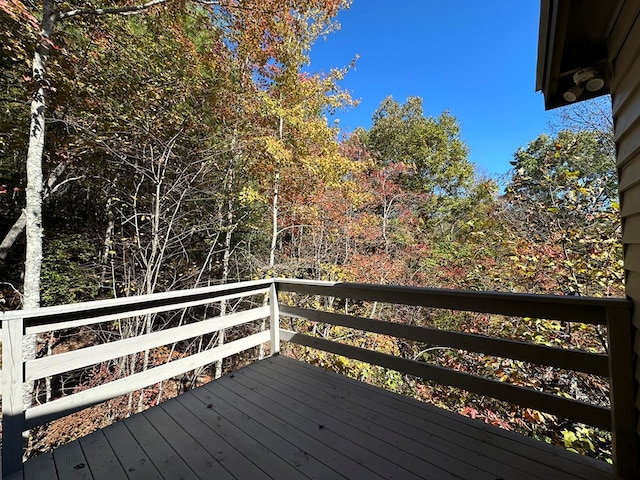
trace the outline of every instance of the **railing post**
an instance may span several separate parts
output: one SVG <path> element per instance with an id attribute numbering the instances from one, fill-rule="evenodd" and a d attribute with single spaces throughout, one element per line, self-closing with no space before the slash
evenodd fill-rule
<path id="1" fill-rule="evenodd" d="M 7 476 L 22 469 L 23 434 L 24 424 L 23 393 L 24 377 L 23 351 L 24 323 L 23 318 L 3 320 L 2 331 L 2 384 L 2 477 Z"/>
<path id="2" fill-rule="evenodd" d="M 270 286 L 270 330 L 271 336 L 270 340 L 271 346 L 271 354 L 273 355 L 279 353 L 280 349 L 280 327 L 279 322 L 280 316 L 279 311 L 277 282 L 273 280 Z"/>
<path id="3" fill-rule="evenodd" d="M 638 436 L 636 432 L 636 418 L 634 396 L 635 398 L 633 359 L 633 342 L 631 316 L 628 310 L 610 307 L 607 311 L 607 328 L 611 413 L 613 458 L 614 466 L 618 475 L 623 478 L 630 479 L 638 478 Z"/>

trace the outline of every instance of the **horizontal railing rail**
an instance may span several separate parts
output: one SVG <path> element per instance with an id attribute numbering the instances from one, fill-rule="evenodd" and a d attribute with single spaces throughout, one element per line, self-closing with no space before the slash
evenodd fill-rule
<path id="1" fill-rule="evenodd" d="M 631 326 L 631 302 L 621 298 L 593 298 L 452 290 L 296 280 L 278 280 L 278 291 L 323 297 L 404 305 L 555 320 L 607 326 L 608 355 L 539 345 L 508 339 L 399 324 L 350 315 L 299 307 L 294 305 L 279 305 L 282 315 L 420 342 L 433 346 L 455 348 L 473 352 L 607 377 L 610 385 L 610 408 L 581 401 L 519 385 L 504 382 L 413 359 L 408 359 L 285 329 L 280 330 L 282 340 L 336 354 L 475 393 L 612 431 L 614 462 L 619 473 L 628 473 L 636 455 L 633 404 L 633 388 Z"/>
<path id="2" fill-rule="evenodd" d="M 259 295 L 275 294 L 273 280 L 260 280 L 188 290 L 21 311 L 5 312 L 2 317 L 3 375 L 3 413 L 2 472 L 6 475 L 20 469 L 22 464 L 22 432 L 108 400 L 149 386 L 221 360 L 246 350 L 273 341 L 272 352 L 277 352 L 279 344 L 277 322 L 272 321 L 270 330 L 260 332 L 181 358 L 75 393 L 23 409 L 23 383 L 69 372 L 141 352 L 197 337 L 277 315 L 277 309 L 267 304 L 222 316 L 208 317 L 193 323 L 187 323 L 157 331 L 35 359 L 23 359 L 22 340 L 25 335 L 35 334 L 122 320 L 127 318 L 177 310 Z"/>
<path id="3" fill-rule="evenodd" d="M 26 313 L 22 310 L 5 312 L 1 318 L 3 322 L 21 318 L 25 319 L 26 334 L 34 334 L 72 328 L 129 317 L 157 313 L 243 297 L 258 288 L 268 291 L 272 283 L 272 280 L 258 280 L 233 284 L 217 285 L 186 290 L 143 295 L 66 305 L 55 306 L 31 310 Z"/>
<path id="4" fill-rule="evenodd" d="M 407 325 L 356 316 L 296 307 L 280 305 L 281 314 L 309 320 L 411 340 L 444 347 L 449 347 L 506 358 L 607 377 L 609 372 L 607 355 L 559 348 L 500 338 L 495 338 L 477 334 L 470 334 L 424 327 Z"/>
<path id="5" fill-rule="evenodd" d="M 628 312 L 631 308 L 631 302 L 622 298 L 602 298 L 571 296 L 526 294 L 502 292 L 474 291 L 385 285 L 381 285 L 289 279 L 278 279 L 278 290 L 312 295 L 329 296 L 354 300 L 373 301 L 414 306 L 421 306 L 446 309 L 548 319 L 589 324 L 605 325 L 607 311 L 614 309 L 621 309 Z"/>

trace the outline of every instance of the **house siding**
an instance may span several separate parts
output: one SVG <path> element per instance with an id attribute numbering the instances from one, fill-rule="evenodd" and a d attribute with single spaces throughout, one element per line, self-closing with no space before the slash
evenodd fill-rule
<path id="1" fill-rule="evenodd" d="M 611 69 L 610 78 L 616 147 L 623 237 L 626 292 L 634 303 L 633 323 L 634 327 L 634 349 L 636 356 L 635 375 L 636 381 L 640 381 L 640 337 L 637 332 L 640 328 L 640 83 L 638 75 L 640 71 L 640 13 L 637 0 L 628 0 L 623 3 L 611 25 L 608 47 L 608 53 Z M 636 396 L 636 408 L 640 407 L 640 396 Z M 636 426 L 636 430 L 640 435 L 640 421 Z"/>

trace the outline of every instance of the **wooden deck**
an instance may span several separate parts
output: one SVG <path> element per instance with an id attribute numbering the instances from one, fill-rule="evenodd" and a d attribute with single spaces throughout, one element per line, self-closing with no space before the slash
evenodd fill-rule
<path id="1" fill-rule="evenodd" d="M 256 363 L 241 370 L 27 462 L 23 470 L 24 479 L 262 479 L 335 478 L 358 479 L 518 479 L 578 479 L 593 480 L 617 478 L 608 465 L 412 400 L 282 356 L 276 356 Z M 22 478 L 22 472 L 8 478 Z"/>

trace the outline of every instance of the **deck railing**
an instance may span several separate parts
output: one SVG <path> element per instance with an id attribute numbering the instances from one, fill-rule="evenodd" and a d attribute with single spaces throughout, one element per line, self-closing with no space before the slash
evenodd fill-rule
<path id="1" fill-rule="evenodd" d="M 610 379 L 610 408 L 596 405 L 419 361 L 406 359 L 292 331 L 281 329 L 280 335 L 283 340 L 333 353 L 478 394 L 556 415 L 560 417 L 611 431 L 614 463 L 617 473 L 624 478 L 638 478 L 638 449 L 634 403 L 634 387 L 632 357 L 631 303 L 625 299 L 594 298 L 433 289 L 408 287 L 321 282 L 300 280 L 278 280 L 279 291 L 357 301 L 366 301 L 535 318 L 606 326 L 608 351 L 607 355 L 546 346 L 499 338 L 399 324 L 325 311 L 280 305 L 281 316 L 290 316 L 439 346 L 450 347 L 482 354 L 601 376 Z"/>
<path id="2" fill-rule="evenodd" d="M 33 335 L 108 322 L 116 322 L 122 319 L 184 309 L 253 296 L 275 295 L 275 283 L 271 280 L 260 280 L 188 290 L 20 311 L 7 312 L 2 315 L 3 387 L 2 408 L 2 474 L 6 475 L 22 469 L 23 442 L 22 432 L 94 405 L 185 373 L 270 341 L 274 352 L 278 350 L 278 322 L 271 322 L 270 329 L 155 367 L 45 403 L 23 409 L 23 384 L 166 345 L 266 318 L 277 318 L 277 301 L 236 313 L 214 317 L 133 337 L 67 352 L 24 361 L 22 349 L 24 335 Z"/>
<path id="3" fill-rule="evenodd" d="M 637 443 L 633 385 L 630 302 L 624 299 L 604 299 L 450 290 L 277 279 L 255 281 L 173 292 L 0 314 L 2 323 L 3 375 L 3 411 L 2 472 L 6 475 L 20 469 L 22 464 L 22 432 L 102 402 L 176 376 L 262 344 L 270 343 L 272 353 L 278 353 L 281 340 L 315 348 L 522 406 L 535 409 L 612 431 L 614 465 L 620 476 L 633 479 L 637 471 Z M 610 384 L 610 407 L 595 405 L 415 360 L 406 359 L 281 328 L 280 316 L 301 318 L 410 340 L 606 377 Z M 527 317 L 607 326 L 607 355 L 546 346 L 499 338 L 420 327 L 282 304 L 277 301 L 278 291 L 315 296 Z M 246 323 L 270 317 L 269 329 L 126 377 L 25 409 L 23 405 L 23 384 Z M 23 360 L 22 343 L 24 336 L 204 305 L 222 301 L 268 294 L 269 300 L 242 312 L 210 318 L 130 338 L 30 360 Z"/>

